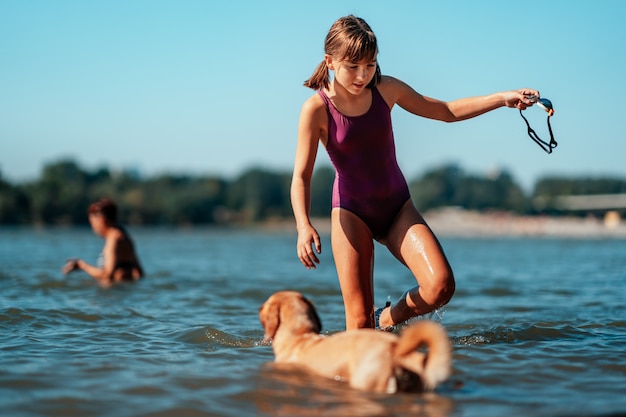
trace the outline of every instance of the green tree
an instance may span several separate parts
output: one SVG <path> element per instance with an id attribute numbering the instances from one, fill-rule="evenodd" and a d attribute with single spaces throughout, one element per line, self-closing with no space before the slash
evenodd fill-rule
<path id="1" fill-rule="evenodd" d="M 25 189 L 31 203 L 32 217 L 36 223 L 51 224 L 69 224 L 80 223 L 85 217 L 85 211 L 89 201 L 87 190 L 87 175 L 75 162 L 66 160 L 46 165 L 43 170 L 41 180 L 26 185 Z"/>
<path id="2" fill-rule="evenodd" d="M 0 224 L 9 224 L 13 225 L 20 224 L 25 224 L 30 222 L 30 202 L 26 194 L 18 187 L 14 187 L 3 179 L 0 174 Z"/>
<path id="3" fill-rule="evenodd" d="M 144 223 L 175 224 L 211 224 L 216 223 L 216 210 L 222 207 L 226 191 L 226 184 L 223 180 L 216 178 L 203 178 L 175 175 L 165 175 L 143 183 L 140 187 L 126 194 L 122 201 L 126 202 L 137 210 L 130 217 L 135 218 L 141 215 Z"/>
<path id="4" fill-rule="evenodd" d="M 452 164 L 430 170 L 420 179 L 411 182 L 410 187 L 413 199 L 418 209 L 423 211 L 446 206 L 459 206 L 466 209 L 483 211 L 488 210 L 502 210 L 522 213 L 528 211 L 530 206 L 528 200 L 520 186 L 516 184 L 509 172 L 503 171 L 494 175 L 486 176 L 467 175 L 458 165 Z"/>
<path id="5" fill-rule="evenodd" d="M 419 211 L 425 211 L 439 207 L 455 205 L 457 204 L 455 196 L 463 175 L 462 171 L 458 165 L 453 164 L 437 168 L 427 172 L 420 179 L 410 182 L 409 186 L 414 203 Z"/>
<path id="6" fill-rule="evenodd" d="M 289 195 L 291 176 L 287 173 L 272 172 L 258 168 L 253 168 L 245 172 L 231 183 L 227 192 L 226 205 L 228 209 L 238 212 L 244 222 L 253 222 L 272 217 L 285 217 L 291 215 Z"/>

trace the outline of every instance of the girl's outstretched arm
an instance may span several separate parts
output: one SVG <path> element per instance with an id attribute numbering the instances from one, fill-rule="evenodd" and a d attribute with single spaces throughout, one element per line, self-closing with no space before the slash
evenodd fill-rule
<path id="1" fill-rule="evenodd" d="M 470 97 L 447 102 L 421 95 L 404 82 L 389 76 L 384 76 L 379 87 L 389 105 L 397 104 L 404 109 L 416 115 L 432 119 L 448 122 L 454 122 L 469 119 L 504 106 L 523 110 L 533 105 L 534 102 L 527 97 L 533 95 L 539 96 L 539 92 L 529 88 L 505 91 L 482 96 Z"/>

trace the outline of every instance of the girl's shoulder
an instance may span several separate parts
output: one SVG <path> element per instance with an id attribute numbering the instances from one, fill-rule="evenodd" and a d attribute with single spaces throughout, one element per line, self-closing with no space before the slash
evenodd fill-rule
<path id="1" fill-rule="evenodd" d="M 411 89 L 408 85 L 399 79 L 392 76 L 387 75 L 383 75 L 380 81 L 377 85 L 378 90 L 388 104 L 395 104 L 400 96 L 404 95 L 407 91 Z"/>
<path id="2" fill-rule="evenodd" d="M 380 80 L 376 85 L 379 90 L 387 91 L 388 90 L 395 90 L 407 85 L 397 78 L 392 76 L 386 75 L 382 75 Z"/>
<path id="3" fill-rule="evenodd" d="M 316 92 L 305 101 L 302 107 L 300 115 L 300 128 L 312 129 L 316 129 L 320 131 L 324 130 L 328 123 L 327 109 L 324 101 L 318 92 Z"/>
<path id="4" fill-rule="evenodd" d="M 316 92 L 307 99 L 303 104 L 302 108 L 302 112 L 314 113 L 321 112 L 325 112 L 325 103 L 318 90 Z"/>

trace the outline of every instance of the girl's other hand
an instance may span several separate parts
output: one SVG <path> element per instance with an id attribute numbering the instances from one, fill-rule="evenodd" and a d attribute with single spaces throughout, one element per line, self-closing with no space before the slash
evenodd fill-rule
<path id="1" fill-rule="evenodd" d="M 315 269 L 317 264 L 321 263 L 320 262 L 316 254 L 321 254 L 321 241 L 318 232 L 310 225 L 308 225 L 298 229 L 297 253 L 300 260 L 307 269 Z"/>

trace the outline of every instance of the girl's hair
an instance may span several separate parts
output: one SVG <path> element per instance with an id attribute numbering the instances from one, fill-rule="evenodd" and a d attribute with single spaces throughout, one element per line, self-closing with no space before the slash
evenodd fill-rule
<path id="1" fill-rule="evenodd" d="M 348 15 L 337 20 L 331 27 L 326 37 L 324 50 L 326 54 L 330 55 L 339 60 L 346 60 L 352 62 L 359 62 L 365 60 L 370 61 L 374 60 L 378 51 L 376 37 L 368 24 L 362 19 L 352 15 Z M 304 82 L 304 86 L 317 90 L 323 87 L 328 88 L 330 80 L 329 71 L 325 59 L 318 66 L 310 78 Z M 380 67 L 377 62 L 375 75 L 367 87 L 372 88 L 380 81 L 381 77 Z"/>
<path id="2" fill-rule="evenodd" d="M 115 203 L 111 200 L 107 198 L 103 198 L 91 204 L 88 209 L 88 215 L 98 214 L 102 215 L 106 221 L 110 225 L 115 225 L 117 222 L 117 207 Z"/>

